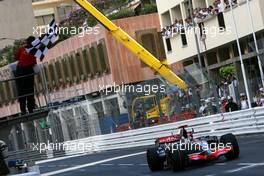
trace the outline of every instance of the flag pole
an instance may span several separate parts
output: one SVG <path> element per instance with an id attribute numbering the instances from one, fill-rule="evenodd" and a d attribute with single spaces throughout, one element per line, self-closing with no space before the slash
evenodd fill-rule
<path id="1" fill-rule="evenodd" d="M 232 2 L 233 1 L 229 0 L 230 9 L 231 9 L 233 23 L 235 31 L 236 36 L 236 40 L 238 49 L 239 55 L 241 66 L 243 78 L 245 86 L 246 93 L 247 97 L 248 103 L 249 108 L 252 108 L 251 103 L 250 95 L 249 91 L 248 84 L 246 76 L 245 68 L 243 60 L 242 51 L 241 53 L 241 48 L 239 40 L 238 29 L 237 31 L 237 26 L 235 18 L 233 9 Z"/>
<path id="2" fill-rule="evenodd" d="M 254 40 L 255 47 L 257 55 L 259 70 L 260 70 L 260 74 L 262 83 L 263 88 L 264 86 L 264 76 L 262 64 L 260 56 L 259 48 L 257 42 L 256 34 L 255 30 L 254 25 L 252 14 L 252 12 L 250 6 L 249 0 L 247 0 L 247 7 L 250 19 L 252 31 L 252 33 Z"/>

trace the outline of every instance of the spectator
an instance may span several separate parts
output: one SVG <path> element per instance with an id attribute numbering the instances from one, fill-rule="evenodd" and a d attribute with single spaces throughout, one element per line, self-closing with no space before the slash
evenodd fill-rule
<path id="1" fill-rule="evenodd" d="M 206 116 L 205 110 L 207 107 L 207 105 L 204 99 L 201 99 L 201 107 L 199 109 L 199 114 L 202 116 Z"/>
<path id="2" fill-rule="evenodd" d="M 230 96 L 228 96 L 228 101 L 225 107 L 225 112 L 231 112 L 238 111 L 239 110 L 238 105 L 234 102 L 232 97 Z"/>
<path id="3" fill-rule="evenodd" d="M 229 0 L 224 0 L 224 1 L 226 5 L 225 9 L 229 9 L 230 8 L 230 4 Z M 231 0 L 232 7 L 233 5 L 234 7 L 237 3 L 237 0 Z"/>
<path id="4" fill-rule="evenodd" d="M 214 6 L 210 6 L 207 8 L 195 8 L 192 15 L 194 19 L 195 23 L 199 24 L 200 32 L 201 37 L 204 37 L 201 39 L 205 39 L 205 36 L 201 34 L 205 33 L 204 32 L 204 25 L 203 23 L 206 18 L 210 16 L 215 15 L 224 11 L 224 6 L 221 2 L 220 0 L 216 0 L 213 5 Z M 178 20 L 179 19 L 175 19 L 174 23 L 171 25 L 173 26 L 169 26 L 170 30 L 177 33 L 181 32 L 185 29 L 183 28 L 189 29 L 194 26 L 193 22 L 191 17 L 189 17 L 183 21 L 185 21 L 185 27 L 182 19 Z M 167 37 L 171 37 L 171 35 L 166 35 L 164 30 L 162 30 L 163 34 L 163 36 Z M 166 29 L 168 30 L 167 27 Z"/>
<path id="5" fill-rule="evenodd" d="M 255 102 L 253 103 L 253 107 L 259 107 L 263 106 L 263 103 L 264 99 L 259 99 L 261 98 L 257 97 Z"/>
<path id="6" fill-rule="evenodd" d="M 205 110 L 204 111 L 204 115 L 205 113 L 207 117 L 208 116 L 212 115 L 217 114 L 217 107 L 214 105 L 213 104 L 211 98 L 208 98 L 206 101 L 206 105 L 207 103 Z"/>
<path id="7" fill-rule="evenodd" d="M 20 108 L 22 115 L 26 114 L 27 110 L 28 110 L 29 113 L 33 113 L 34 107 L 35 109 L 34 89 L 34 67 L 37 63 L 36 61 L 36 57 L 30 54 L 26 51 L 26 49 L 31 47 L 31 43 L 35 40 L 35 37 L 31 36 L 27 38 L 22 47 L 17 50 L 15 54 L 15 59 L 18 60 L 16 72 L 16 77 L 17 77 L 16 81 L 18 94 L 19 97 L 18 100 L 20 104 Z"/>
<path id="8" fill-rule="evenodd" d="M 226 107 L 228 103 L 227 99 L 225 97 L 221 97 L 221 113 L 225 113 L 226 111 Z"/>
<path id="9" fill-rule="evenodd" d="M 220 28 L 225 29 L 226 28 L 225 24 L 224 20 L 225 22 L 223 13 L 225 9 L 224 6 L 224 4 L 219 0 L 215 3 L 217 4 L 217 9 L 218 13 L 217 14 L 219 26 Z"/>
<path id="10" fill-rule="evenodd" d="M 246 95 L 244 94 L 246 93 L 241 93 L 240 96 L 240 109 L 243 110 L 250 108 L 249 107 Z"/>

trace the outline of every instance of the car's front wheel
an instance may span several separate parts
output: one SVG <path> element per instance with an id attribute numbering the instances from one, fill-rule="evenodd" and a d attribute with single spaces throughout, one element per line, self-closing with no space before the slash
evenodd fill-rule
<path id="1" fill-rule="evenodd" d="M 225 153 L 225 157 L 229 160 L 237 159 L 239 156 L 240 150 L 239 152 L 239 147 L 238 142 L 235 136 L 236 135 L 234 135 L 230 133 L 231 134 L 227 134 L 222 136 L 221 135 L 220 142 L 226 145 L 230 145 L 231 148 L 232 146 L 232 150 L 226 154 Z"/>
<path id="2" fill-rule="evenodd" d="M 167 160 L 169 165 L 174 172 L 177 171 L 183 170 L 185 167 L 186 159 L 185 155 L 185 151 L 180 150 L 178 149 L 179 150 L 174 150 L 170 152 L 167 156 Z"/>
<path id="3" fill-rule="evenodd" d="M 164 159 L 161 158 L 158 153 L 158 148 L 156 147 L 157 148 L 148 149 L 147 152 L 147 159 L 148 165 L 151 171 L 159 171 L 164 169 Z"/>

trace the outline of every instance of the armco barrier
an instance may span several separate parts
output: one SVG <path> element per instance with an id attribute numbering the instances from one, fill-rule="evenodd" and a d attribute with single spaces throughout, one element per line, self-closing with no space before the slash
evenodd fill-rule
<path id="1" fill-rule="evenodd" d="M 207 135 L 215 135 L 219 136 L 228 133 L 233 133 L 237 135 L 256 133 L 260 133 L 264 132 L 264 107 L 247 110 L 234 112 L 232 113 L 227 113 L 223 115 L 220 114 L 206 117 L 191 119 L 193 120 L 184 121 L 156 126 L 116 133 L 104 135 L 95 136 L 71 141 L 66 141 L 64 145 L 68 145 L 68 149 L 66 149 L 64 155 L 74 155 L 84 153 L 89 153 L 107 150 L 127 148 L 144 146 L 153 145 L 156 138 L 173 134 L 178 133 L 177 127 L 184 125 L 188 125 L 190 130 L 192 127 L 195 131 L 194 137 L 197 137 Z M 32 160 L 39 160 L 49 158 L 51 158 L 50 154 L 53 151 L 46 151 L 46 157 L 37 157 Z M 20 155 L 16 152 L 14 152 L 12 157 L 19 156 L 23 159 L 22 152 Z M 81 150 L 85 144 L 85 150 Z M 79 147 L 75 146 L 79 145 Z"/>
<path id="2" fill-rule="evenodd" d="M 70 146 L 74 146 L 78 145 L 81 146 L 86 145 L 85 151 L 66 150 L 66 155 L 70 155 L 87 152 L 88 153 L 98 151 L 117 149 L 134 147 L 145 146 L 154 144 L 155 139 L 159 137 L 171 135 L 173 133 L 178 133 L 177 127 L 184 125 L 188 125 L 190 130 L 192 127 L 195 131 L 195 137 L 207 135 L 215 135 L 220 136 L 227 133 L 233 133 L 237 135 L 256 133 L 260 133 L 264 132 L 264 107 L 254 109 L 239 111 L 231 113 L 227 113 L 223 115 L 220 114 L 207 117 L 198 118 L 190 120 L 173 123 L 151 127 L 143 128 L 135 130 L 105 135 L 95 136 L 87 138 L 71 141 L 64 142 Z M 76 149 L 75 146 L 71 148 Z"/>

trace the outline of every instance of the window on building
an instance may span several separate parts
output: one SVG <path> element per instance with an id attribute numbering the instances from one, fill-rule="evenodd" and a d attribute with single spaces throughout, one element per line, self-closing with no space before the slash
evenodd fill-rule
<path id="1" fill-rule="evenodd" d="M 55 73 L 56 71 L 53 63 L 50 63 L 48 66 L 48 68 L 50 76 L 51 85 L 54 89 L 54 85 L 55 87 L 57 82 L 56 76 L 57 77 Z"/>
<path id="2" fill-rule="evenodd" d="M 60 21 L 61 21 L 68 17 L 69 14 L 73 9 L 72 5 L 64 5 L 62 6 L 61 6 L 57 8 Z"/>
<path id="3" fill-rule="evenodd" d="M 52 82 L 50 74 L 49 66 L 48 63 L 46 64 L 44 64 L 44 73 L 46 77 L 46 82 L 47 86 L 49 89 L 50 90 L 52 86 Z"/>
<path id="4" fill-rule="evenodd" d="M 170 38 L 167 38 L 166 41 L 167 51 L 170 52 L 172 51 L 172 47 L 171 43 Z"/>
<path id="5" fill-rule="evenodd" d="M 49 14 L 51 15 L 47 15 L 39 16 L 35 17 L 37 25 L 40 26 L 48 25 L 54 18 L 54 14 Z"/>
<path id="6" fill-rule="evenodd" d="M 205 60 L 204 56 L 201 56 L 201 63 L 202 67 L 205 67 L 205 65 L 206 67 Z M 200 64 L 199 63 L 199 61 L 198 57 L 195 57 L 194 59 L 194 63 Z"/>
<path id="7" fill-rule="evenodd" d="M 60 59 L 60 57 L 55 63 L 55 68 L 57 69 L 55 69 L 58 80 L 59 83 L 63 83 L 63 78 L 62 67 L 62 63 Z"/>
<path id="8" fill-rule="evenodd" d="M 43 84 L 41 74 L 37 74 L 35 77 L 35 82 L 36 92 L 37 94 L 42 92 L 43 90 Z"/>
<path id="9" fill-rule="evenodd" d="M 62 65 L 63 71 L 64 76 L 68 83 L 69 81 L 70 83 L 70 72 L 69 68 L 68 64 L 69 66 L 68 61 L 68 57 L 66 56 L 65 55 L 62 61 Z"/>
<path id="10" fill-rule="evenodd" d="M 185 30 L 183 29 L 182 28 L 181 35 L 182 46 L 187 46 L 188 43 L 187 42 L 186 33 L 185 35 Z"/>
<path id="11" fill-rule="evenodd" d="M 108 59 L 105 45 L 103 43 L 99 43 L 101 44 L 98 44 L 97 48 L 98 48 L 99 59 L 103 72 L 107 72 L 109 70 L 108 65 Z"/>
<path id="12" fill-rule="evenodd" d="M 239 57 L 239 53 L 237 44 L 235 41 L 232 45 L 234 57 Z M 245 53 L 246 47 L 246 44 L 247 46 L 246 41 L 242 41 L 241 39 L 240 44 L 240 46 L 242 55 L 246 54 Z"/>
<path id="13" fill-rule="evenodd" d="M 84 52 L 82 53 L 83 55 L 84 63 L 86 71 L 88 75 L 91 75 L 92 73 L 91 65 L 89 61 L 89 54 L 87 49 L 85 49 L 81 52 Z"/>
<path id="14" fill-rule="evenodd" d="M 90 49 L 91 59 L 90 57 L 92 64 L 92 65 L 94 69 L 95 73 L 99 73 L 100 72 L 100 68 L 98 66 L 97 60 L 97 56 L 96 52 L 97 52 L 95 47 L 92 46 Z"/>
<path id="15" fill-rule="evenodd" d="M 228 46 L 224 46 L 226 47 L 219 48 L 218 51 L 219 57 L 221 62 L 224 61 L 228 60 L 229 58 L 230 60 L 230 51 Z"/>
<path id="16" fill-rule="evenodd" d="M 218 17 L 219 30 L 222 31 L 225 29 L 226 29 L 225 21 L 224 17 L 223 12 L 219 13 L 218 12 L 217 19 Z"/>
<path id="17" fill-rule="evenodd" d="M 174 20 L 179 20 L 183 18 L 182 15 L 180 5 L 178 5 L 174 7 L 171 9 L 172 19 L 174 23 L 176 21 Z"/>
<path id="18" fill-rule="evenodd" d="M 82 60 L 80 53 L 78 52 L 76 53 L 75 54 L 75 58 L 76 68 L 78 71 L 78 77 L 82 79 L 84 79 L 84 69 L 83 71 L 82 63 L 81 58 Z"/>
<path id="19" fill-rule="evenodd" d="M 193 3 L 193 8 L 206 8 L 207 7 L 206 2 L 207 4 L 206 0 L 194 0 Z"/>
<path id="20" fill-rule="evenodd" d="M 163 27 L 170 26 L 172 21 L 171 20 L 170 12 L 168 11 L 166 12 L 162 14 L 161 13 L 161 18 Z"/>
<path id="21" fill-rule="evenodd" d="M 193 60 L 186 60 L 188 61 L 184 61 L 183 64 L 184 68 L 185 67 L 193 64 Z"/>
<path id="22" fill-rule="evenodd" d="M 158 43 L 157 41 L 160 52 L 159 51 L 160 55 L 159 53 L 159 58 L 160 60 L 164 60 L 166 57 L 164 44 L 162 34 L 161 32 L 158 32 Z"/>
<path id="23" fill-rule="evenodd" d="M 142 44 L 144 48 L 145 48 L 152 54 L 156 57 L 157 57 L 157 48 L 155 40 L 154 34 L 150 33 L 146 34 L 145 34 L 141 36 Z"/>
<path id="24" fill-rule="evenodd" d="M 78 72 L 76 67 L 75 60 L 76 59 L 74 54 L 72 53 L 69 58 L 69 60 L 71 72 L 73 79 L 74 82 L 77 82 L 78 78 L 78 73 L 77 75 Z"/>
<path id="25" fill-rule="evenodd" d="M 216 51 L 212 51 L 212 52 L 207 53 L 207 62 L 209 66 L 215 64 L 217 64 L 218 60 L 217 62 L 217 55 Z"/>

